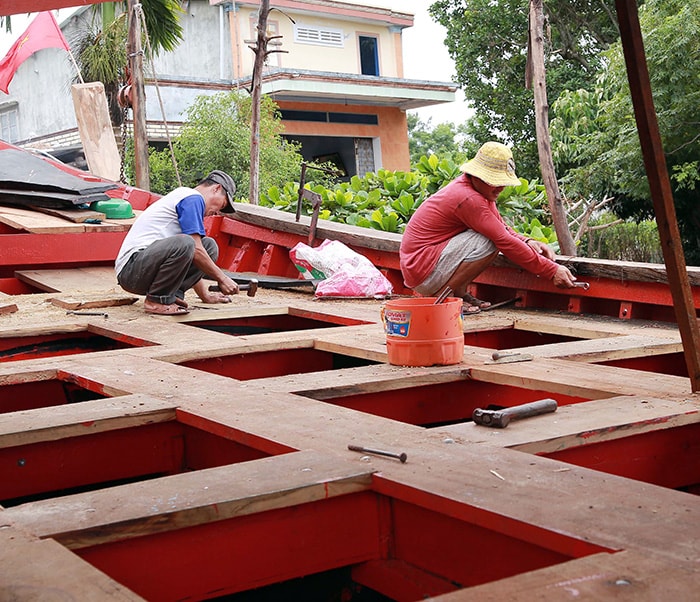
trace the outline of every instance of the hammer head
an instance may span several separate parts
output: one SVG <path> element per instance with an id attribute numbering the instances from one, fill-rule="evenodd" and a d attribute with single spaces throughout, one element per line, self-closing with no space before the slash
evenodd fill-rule
<path id="1" fill-rule="evenodd" d="M 246 284 L 239 285 L 239 290 L 247 290 L 247 297 L 254 297 L 257 291 L 258 286 L 258 282 L 256 279 L 252 279 Z"/>
<path id="2" fill-rule="evenodd" d="M 510 415 L 500 410 L 490 410 L 477 408 L 473 411 L 472 418 L 477 425 L 487 426 L 495 428 L 506 428 L 510 422 Z"/>

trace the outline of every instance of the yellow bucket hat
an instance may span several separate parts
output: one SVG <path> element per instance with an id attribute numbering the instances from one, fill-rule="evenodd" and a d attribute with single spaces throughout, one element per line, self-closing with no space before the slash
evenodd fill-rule
<path id="1" fill-rule="evenodd" d="M 482 145 L 473 159 L 465 163 L 460 167 L 461 171 L 478 178 L 490 185 L 495 187 L 506 186 L 519 186 L 521 183 L 515 172 L 515 165 L 511 150 L 506 146 L 500 143 L 491 141 Z"/>

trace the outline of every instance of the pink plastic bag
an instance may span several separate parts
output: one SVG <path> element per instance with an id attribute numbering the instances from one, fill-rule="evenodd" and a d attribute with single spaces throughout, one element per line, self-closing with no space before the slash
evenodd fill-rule
<path id="1" fill-rule="evenodd" d="M 319 247 L 313 248 L 303 243 L 298 243 L 290 252 L 291 259 L 305 278 L 320 278 L 315 294 L 318 297 L 340 296 L 349 297 L 384 297 L 391 294 L 393 290 L 390 282 L 367 258 L 338 241 L 324 240 Z"/>
<path id="2" fill-rule="evenodd" d="M 392 293 L 392 286 L 386 277 L 373 266 L 369 269 L 365 266 L 353 266 L 349 264 L 344 264 L 331 276 L 317 284 L 315 296 L 320 297 L 338 296 L 355 297 L 382 298 Z"/>

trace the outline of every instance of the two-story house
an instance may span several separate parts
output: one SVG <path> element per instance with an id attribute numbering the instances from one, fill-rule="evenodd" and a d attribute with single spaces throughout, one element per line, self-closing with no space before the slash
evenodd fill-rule
<path id="1" fill-rule="evenodd" d="M 274 98 L 281 109 L 285 136 L 301 143 L 304 158 L 334 160 L 350 175 L 381 169 L 409 169 L 409 158 L 406 110 L 454 100 L 456 86 L 451 83 L 404 79 L 403 75 L 402 30 L 413 25 L 413 15 L 372 6 L 331 0 L 272 0 L 267 34 L 281 37 L 268 58 L 262 74 L 262 92 Z M 166 119 L 172 133 L 182 122 L 185 111 L 197 95 L 250 87 L 255 56 L 251 49 L 257 37 L 259 0 L 189 0 L 181 18 L 185 38 L 173 52 L 159 55 L 153 63 L 159 95 L 151 77 L 146 88 L 148 137 L 155 145 L 164 141 Z M 3 138 L 21 145 L 41 146 L 59 154 L 77 146 L 79 140 L 69 89 L 75 71 L 62 50 L 50 49 L 38 52 L 22 64 L 10 86 L 10 97 L 0 93 L 0 117 Z M 94 16 L 90 8 L 84 8 L 62 23 L 63 32 L 71 44 Z"/>

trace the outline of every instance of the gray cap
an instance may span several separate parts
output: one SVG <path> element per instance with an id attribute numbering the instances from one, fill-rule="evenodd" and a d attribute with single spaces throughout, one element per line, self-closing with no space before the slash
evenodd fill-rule
<path id="1" fill-rule="evenodd" d="M 236 192 L 236 186 L 232 178 L 226 172 L 219 170 L 214 170 L 206 176 L 205 180 L 209 180 L 221 185 L 227 195 L 229 205 L 221 209 L 221 212 L 228 213 L 232 213 L 236 211 L 233 205 L 235 192 Z"/>

